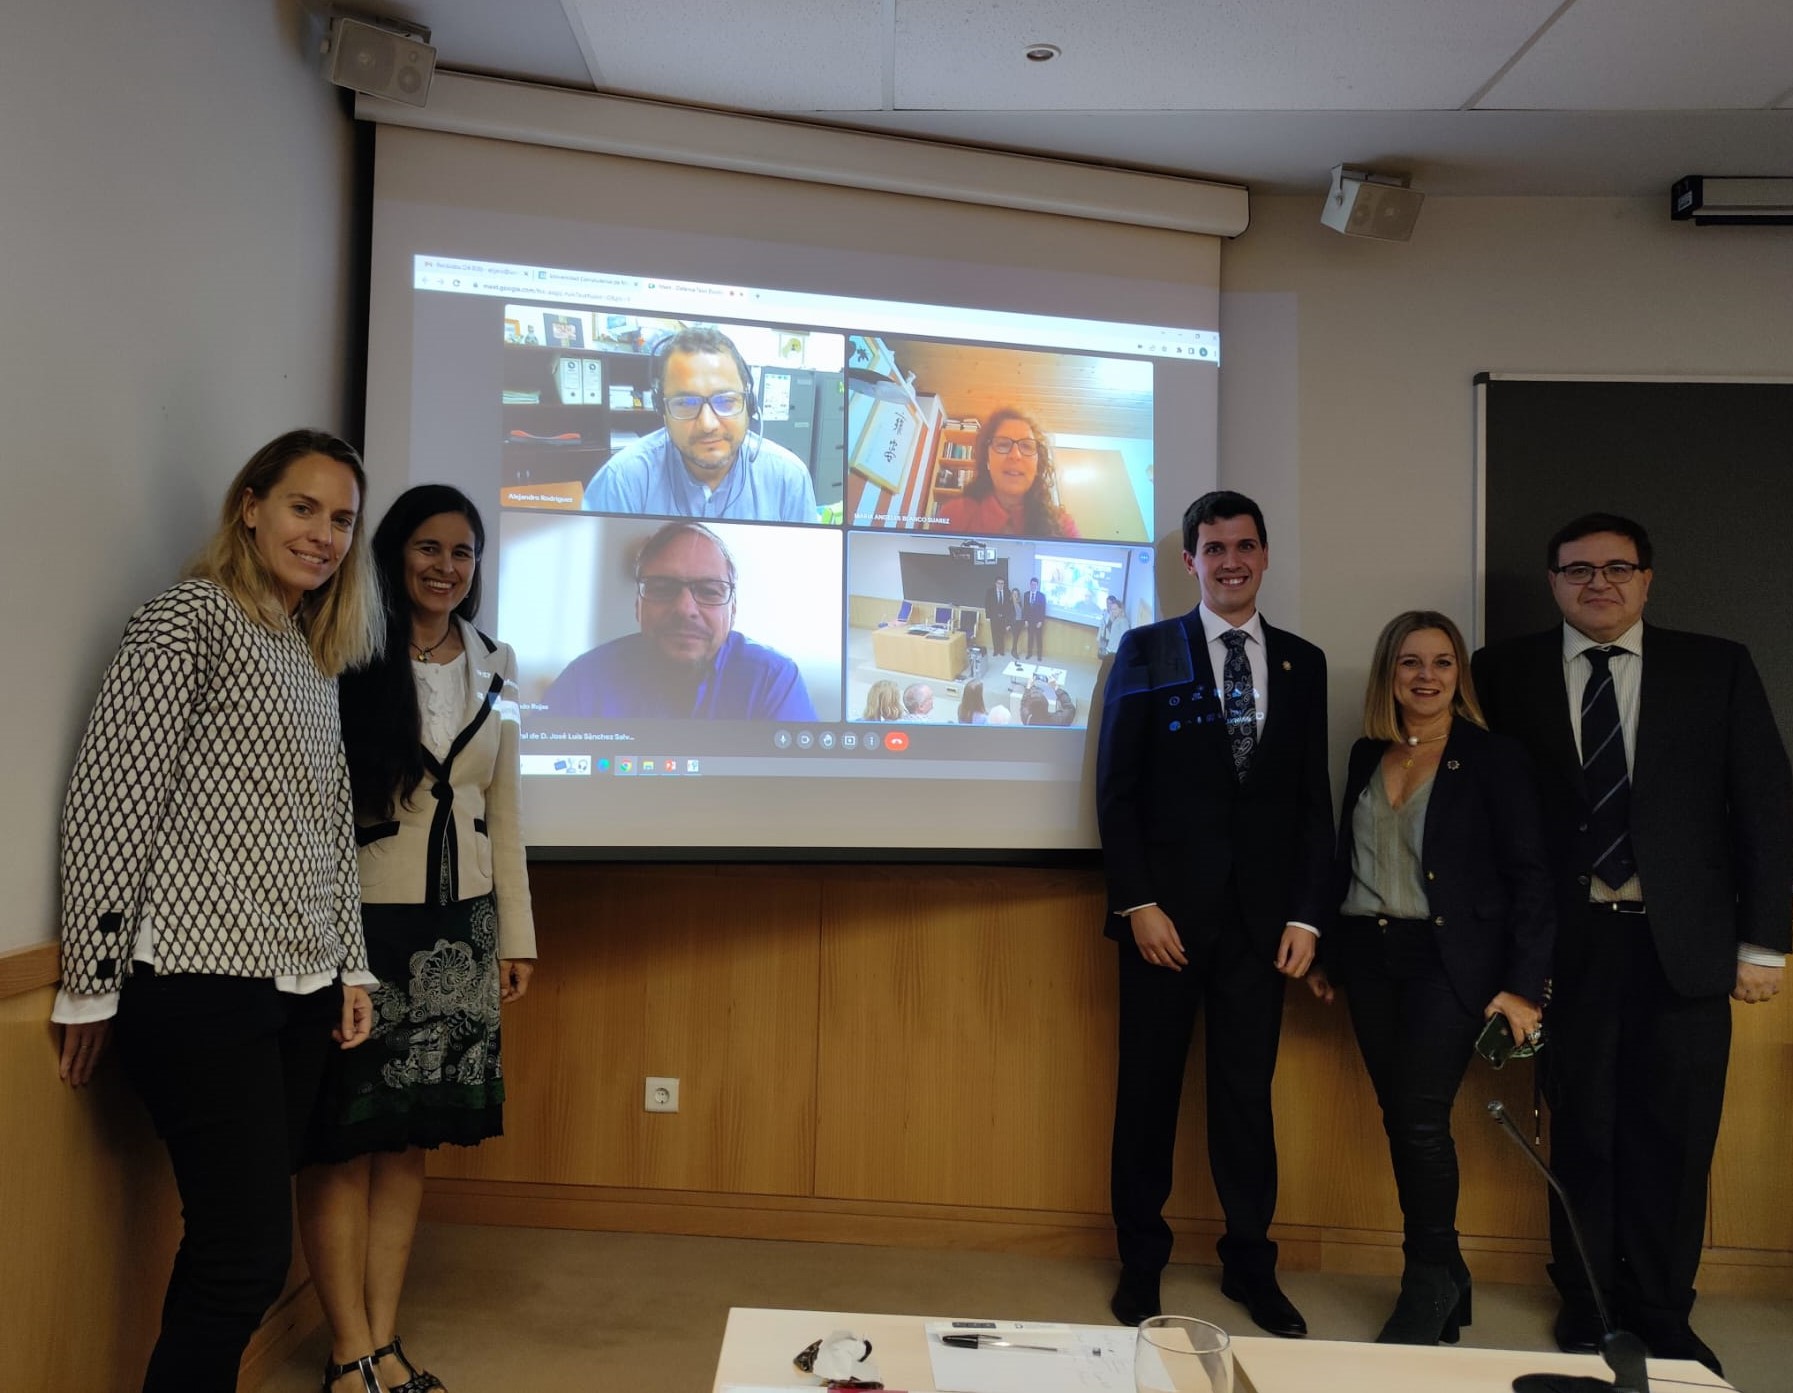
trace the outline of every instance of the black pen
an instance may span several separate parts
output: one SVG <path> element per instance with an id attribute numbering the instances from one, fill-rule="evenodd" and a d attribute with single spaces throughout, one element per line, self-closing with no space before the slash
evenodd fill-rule
<path id="1" fill-rule="evenodd" d="M 942 1343 L 952 1347 L 968 1349 L 991 1348 L 1009 1348 L 1058 1353 L 1063 1351 L 1061 1346 L 1034 1344 L 1012 1341 L 999 1335 L 987 1334 L 948 1334 L 941 1336 Z"/>

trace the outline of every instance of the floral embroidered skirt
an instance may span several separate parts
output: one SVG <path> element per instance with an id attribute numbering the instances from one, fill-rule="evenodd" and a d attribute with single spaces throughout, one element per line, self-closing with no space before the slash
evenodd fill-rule
<path id="1" fill-rule="evenodd" d="M 492 895 L 443 904 L 365 904 L 362 913 L 371 970 L 382 982 L 372 990 L 373 1022 L 371 1037 L 354 1050 L 334 1051 L 315 1113 L 306 1151 L 308 1162 L 332 1162 L 375 1151 L 398 1151 L 410 1146 L 471 1145 L 502 1132 L 503 1081 L 500 1054 L 499 970 L 496 955 L 497 915 Z"/>

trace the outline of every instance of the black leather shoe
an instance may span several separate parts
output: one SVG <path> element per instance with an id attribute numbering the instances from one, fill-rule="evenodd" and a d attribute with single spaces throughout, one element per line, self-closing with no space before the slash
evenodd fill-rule
<path id="1" fill-rule="evenodd" d="M 1596 1312 L 1566 1301 L 1560 1308 L 1553 1327 L 1554 1338 L 1558 1348 L 1564 1353 L 1579 1354 L 1596 1354 L 1600 1352 L 1604 1329 Z"/>
<path id="2" fill-rule="evenodd" d="M 1137 1326 L 1144 1320 L 1161 1314 L 1158 1275 L 1124 1270 L 1109 1303 L 1111 1312 L 1121 1325 Z"/>
<path id="3" fill-rule="evenodd" d="M 1305 1337 L 1308 1332 L 1304 1318 L 1281 1290 L 1273 1275 L 1256 1278 L 1246 1278 L 1225 1274 L 1220 1285 L 1222 1295 L 1245 1306 L 1253 1322 L 1268 1333 L 1287 1338 Z"/>

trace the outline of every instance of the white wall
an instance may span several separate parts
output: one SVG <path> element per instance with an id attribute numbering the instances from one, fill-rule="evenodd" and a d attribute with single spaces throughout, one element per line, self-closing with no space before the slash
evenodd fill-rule
<path id="1" fill-rule="evenodd" d="M 0 760 L 8 778 L 0 815 L 0 952 L 55 937 L 55 828 L 62 787 L 100 673 L 132 608 L 168 583 L 209 530 L 223 484 L 259 444 L 295 424 L 341 428 L 349 395 L 352 129 L 335 92 L 318 76 L 314 23 L 294 0 L 163 0 L 155 5 L 9 5 L 0 51 L 0 631 L 7 635 L 9 708 Z"/>
<path id="2" fill-rule="evenodd" d="M 1257 496 L 1267 509 L 1271 564 L 1263 595 L 1266 616 L 1294 627 L 1329 650 L 1335 764 L 1357 733 L 1370 647 L 1383 622 L 1404 608 L 1439 607 L 1468 628 L 1474 599 L 1475 492 L 1472 378 L 1477 372 L 1793 376 L 1793 228 L 1694 228 L 1668 220 L 1665 200 L 1428 198 L 1412 243 L 1388 244 L 1340 236 L 1318 225 L 1318 196 L 1253 198 L 1251 229 L 1224 247 L 1222 269 L 1221 483 Z"/>

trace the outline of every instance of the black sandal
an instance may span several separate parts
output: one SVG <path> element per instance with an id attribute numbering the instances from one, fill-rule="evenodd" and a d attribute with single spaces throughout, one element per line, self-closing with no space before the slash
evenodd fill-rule
<path id="1" fill-rule="evenodd" d="M 427 1371 L 417 1369 L 404 1354 L 401 1340 L 395 1336 L 391 1343 L 374 1351 L 370 1358 L 374 1363 L 390 1355 L 395 1358 L 404 1366 L 407 1376 L 405 1382 L 394 1387 L 389 1393 L 427 1393 L 431 1390 L 445 1389 L 445 1385 L 435 1376 Z"/>
<path id="2" fill-rule="evenodd" d="M 360 1393 L 383 1393 L 373 1365 L 380 1356 L 376 1352 L 342 1364 L 335 1364 L 326 1359 L 321 1386 L 326 1393 L 331 1393 L 336 1380 L 350 1373 L 359 1372 L 362 1381 Z"/>

